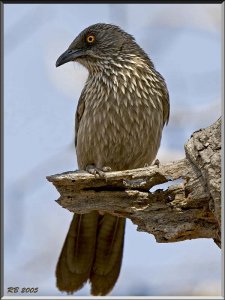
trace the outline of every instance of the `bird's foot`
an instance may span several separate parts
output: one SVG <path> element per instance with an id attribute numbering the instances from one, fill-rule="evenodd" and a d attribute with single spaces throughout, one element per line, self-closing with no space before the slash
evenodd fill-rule
<path id="1" fill-rule="evenodd" d="M 91 174 L 95 176 L 96 177 L 106 177 L 106 174 L 104 173 L 111 171 L 111 168 L 107 166 L 105 166 L 101 168 L 99 168 L 94 165 L 87 165 L 86 167 L 86 171 Z"/>
<path id="2" fill-rule="evenodd" d="M 159 168 L 160 163 L 159 159 L 156 159 L 153 164 L 153 165 L 157 165 Z"/>
<path id="3" fill-rule="evenodd" d="M 147 167 L 157 165 L 159 168 L 160 163 L 159 159 L 155 159 L 155 161 L 151 164 L 145 163 L 144 167 Z"/>

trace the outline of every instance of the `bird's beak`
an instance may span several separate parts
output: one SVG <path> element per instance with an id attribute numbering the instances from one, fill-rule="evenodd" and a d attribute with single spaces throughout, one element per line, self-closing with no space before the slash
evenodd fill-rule
<path id="1" fill-rule="evenodd" d="M 76 58 L 81 56 L 85 53 L 84 52 L 82 49 L 78 49 L 72 50 L 73 49 L 69 49 L 67 50 L 57 59 L 56 63 L 56 67 L 57 67 L 66 63 L 70 61 L 72 61 L 76 59 Z"/>

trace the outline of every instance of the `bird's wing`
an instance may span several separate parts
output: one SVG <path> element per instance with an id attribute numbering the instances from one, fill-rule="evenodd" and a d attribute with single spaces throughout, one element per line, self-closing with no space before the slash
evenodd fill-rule
<path id="1" fill-rule="evenodd" d="M 77 145 L 77 135 L 79 127 L 80 122 L 84 112 L 85 106 L 85 99 L 84 92 L 82 92 L 78 102 L 76 113 L 75 120 L 75 148 Z"/>
<path id="2" fill-rule="evenodd" d="M 168 124 L 170 113 L 170 105 L 169 94 L 167 88 L 162 90 L 164 91 L 164 97 L 161 99 L 163 99 L 162 104 L 163 102 L 163 120 L 164 124 Z"/>

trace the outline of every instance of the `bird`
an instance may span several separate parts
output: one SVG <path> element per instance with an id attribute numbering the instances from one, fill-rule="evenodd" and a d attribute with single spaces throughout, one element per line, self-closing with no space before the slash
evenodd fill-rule
<path id="1" fill-rule="evenodd" d="M 106 172 L 139 168 L 152 164 L 157 154 L 161 142 L 162 130 L 169 120 L 170 108 L 169 95 L 166 82 L 160 73 L 156 70 L 152 61 L 142 48 L 138 44 L 133 36 L 114 24 L 97 23 L 86 28 L 74 39 L 67 49 L 56 61 L 56 68 L 68 62 L 77 62 L 85 67 L 88 71 L 88 76 L 78 102 L 75 117 L 75 146 L 79 170 L 84 170 L 96 176 L 105 176 Z M 82 288 L 89 281 L 91 289 L 90 294 L 97 296 L 103 296 L 109 294 L 116 283 L 119 276 L 122 262 L 125 228 L 125 218 L 118 217 L 105 213 L 95 211 L 85 214 L 74 214 L 56 266 L 56 286 L 60 291 L 72 294 Z"/>

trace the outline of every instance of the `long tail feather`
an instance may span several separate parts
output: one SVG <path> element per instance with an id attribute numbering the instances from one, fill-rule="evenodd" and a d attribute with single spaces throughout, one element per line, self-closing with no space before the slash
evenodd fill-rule
<path id="1" fill-rule="evenodd" d="M 91 286 L 91 294 L 96 296 L 99 295 L 106 295 L 111 291 L 115 284 L 119 275 L 121 266 L 123 250 L 124 238 L 125 223 L 125 219 L 116 217 L 106 214 L 102 218 L 99 226 L 96 244 L 96 249 L 95 258 L 92 269 L 90 278 Z"/>
<path id="2" fill-rule="evenodd" d="M 65 291 L 68 293 L 72 293 L 82 288 L 85 283 L 89 278 L 95 254 L 96 238 L 98 225 L 98 219 L 99 215 L 98 212 L 90 212 L 92 213 L 81 215 L 74 215 L 57 264 L 56 271 L 57 286 L 61 291 Z"/>

